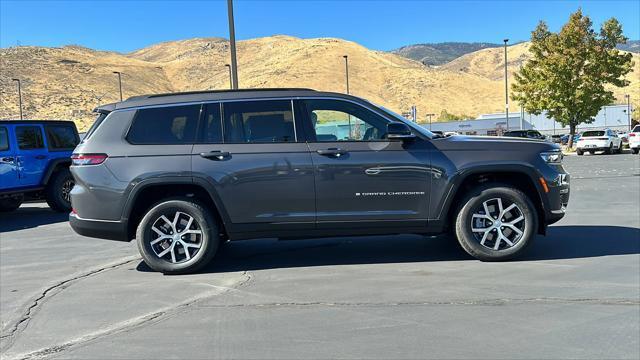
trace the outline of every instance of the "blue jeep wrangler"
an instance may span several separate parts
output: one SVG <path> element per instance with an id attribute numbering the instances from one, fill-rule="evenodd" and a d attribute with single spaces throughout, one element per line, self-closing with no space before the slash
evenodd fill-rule
<path id="1" fill-rule="evenodd" d="M 39 199 L 44 198 L 53 210 L 63 212 L 69 212 L 71 208 L 69 192 L 74 187 L 74 180 L 69 171 L 70 159 L 73 150 L 80 140 L 75 124 L 70 121 L 4 120 L 0 120 L 0 212 L 16 210 L 25 199 Z"/>

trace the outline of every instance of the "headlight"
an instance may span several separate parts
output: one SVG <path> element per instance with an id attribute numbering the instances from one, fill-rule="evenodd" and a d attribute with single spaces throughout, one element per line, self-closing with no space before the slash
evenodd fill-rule
<path id="1" fill-rule="evenodd" d="M 541 158 L 547 163 L 550 164 L 560 164 L 562 163 L 563 155 L 561 151 L 551 151 L 547 152 L 544 152 L 540 153 Z"/>

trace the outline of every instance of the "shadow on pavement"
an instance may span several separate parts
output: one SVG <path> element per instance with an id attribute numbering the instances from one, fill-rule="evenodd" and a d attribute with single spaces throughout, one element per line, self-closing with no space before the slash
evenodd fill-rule
<path id="1" fill-rule="evenodd" d="M 68 213 L 61 213 L 51 210 L 46 203 L 33 203 L 21 206 L 19 209 L 11 212 L 4 212 L 0 213 L 0 233 L 38 227 L 38 226 L 68 221 Z"/>
<path id="2" fill-rule="evenodd" d="M 474 260 L 461 249 L 454 238 L 445 236 L 427 238 L 418 236 L 405 235 L 350 238 L 315 239 L 300 241 L 281 241 L 266 239 L 232 242 L 223 244 L 213 262 L 200 273 L 213 273 L 282 268 L 336 265 L 446 261 Z M 538 236 L 532 247 L 524 257 L 514 261 L 526 261 L 583 258 L 613 255 L 640 254 L 640 229 L 636 228 L 613 226 L 550 226 L 547 236 Z M 152 271 L 142 262 L 137 267 L 137 271 Z"/>

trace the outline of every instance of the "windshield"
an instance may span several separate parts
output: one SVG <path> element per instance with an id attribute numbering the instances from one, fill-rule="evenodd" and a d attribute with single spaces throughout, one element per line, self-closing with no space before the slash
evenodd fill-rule
<path id="1" fill-rule="evenodd" d="M 375 104 L 374 105 L 382 110 L 389 115 L 390 115 L 399 121 L 405 123 L 413 129 L 422 134 L 430 138 L 430 139 L 443 137 L 442 135 L 438 135 L 433 133 L 425 128 L 413 122 L 408 120 L 402 116 L 391 110 L 386 108 L 386 107 Z"/>
<path id="2" fill-rule="evenodd" d="M 640 132 L 640 125 L 636 125 L 634 129 L 633 128 L 632 132 Z"/>
<path id="3" fill-rule="evenodd" d="M 605 135 L 605 131 L 587 131 L 582 134 L 582 137 L 592 137 L 603 136 Z"/>

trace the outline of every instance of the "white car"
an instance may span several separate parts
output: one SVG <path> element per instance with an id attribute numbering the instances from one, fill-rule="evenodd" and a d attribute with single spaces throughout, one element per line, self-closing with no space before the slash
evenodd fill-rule
<path id="1" fill-rule="evenodd" d="M 628 134 L 628 139 L 629 146 L 633 154 L 638 154 L 640 151 L 640 125 L 636 125 L 632 131 Z"/>
<path id="2" fill-rule="evenodd" d="M 577 155 L 583 155 L 584 152 L 588 152 L 592 154 L 598 151 L 604 151 L 605 154 L 622 153 L 622 139 L 617 136 L 613 131 L 609 129 L 604 130 L 597 130 L 585 131 L 578 140 L 576 150 Z"/>

